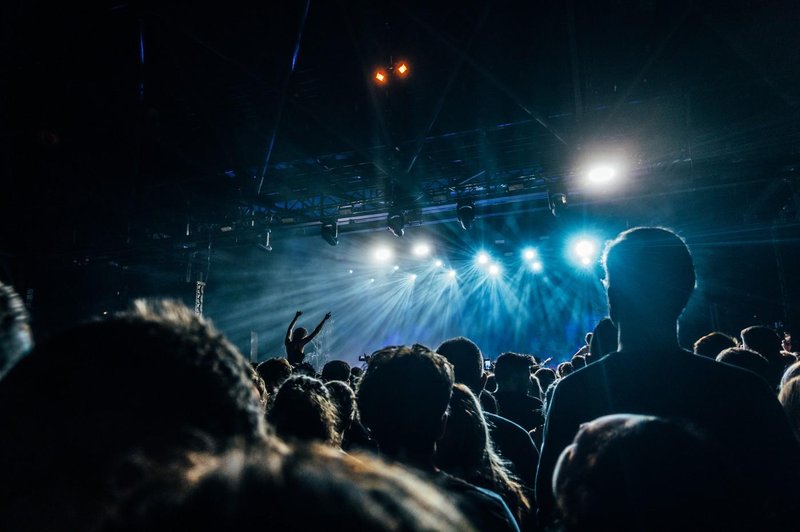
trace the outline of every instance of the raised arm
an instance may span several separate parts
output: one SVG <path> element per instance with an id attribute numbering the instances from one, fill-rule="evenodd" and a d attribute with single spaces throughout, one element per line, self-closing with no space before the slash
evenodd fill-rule
<path id="1" fill-rule="evenodd" d="M 331 318 L 331 314 L 332 313 L 328 312 L 321 321 L 316 327 L 303 341 L 304 346 L 315 338 L 318 335 L 326 321 Z"/>
<path id="2" fill-rule="evenodd" d="M 294 317 L 290 323 L 288 327 L 285 339 L 285 344 L 291 343 L 291 338 L 294 326 L 299 318 L 302 314 L 302 311 L 297 311 Z"/>

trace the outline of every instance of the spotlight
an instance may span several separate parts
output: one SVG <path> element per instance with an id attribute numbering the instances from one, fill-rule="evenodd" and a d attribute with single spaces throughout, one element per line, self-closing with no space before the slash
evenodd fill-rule
<path id="1" fill-rule="evenodd" d="M 349 274 L 353 274 L 353 270 L 351 270 L 353 269 L 349 270 Z"/>
<path id="2" fill-rule="evenodd" d="M 448 277 L 452 279 L 455 279 L 457 274 L 455 270 L 454 269 L 450 269 L 447 273 Z"/>
<path id="3" fill-rule="evenodd" d="M 395 265 L 393 268 L 394 271 L 398 271 L 399 269 L 399 265 Z"/>
<path id="4" fill-rule="evenodd" d="M 425 243 L 419 243 L 414 246 L 412 250 L 413 254 L 419 257 L 425 257 L 429 255 L 431 250 L 429 245 Z"/>
<path id="5" fill-rule="evenodd" d="M 566 191 L 562 191 L 548 190 L 548 206 L 553 216 L 558 217 L 568 206 L 568 200 Z"/>
<path id="6" fill-rule="evenodd" d="M 596 249 L 595 243 L 593 241 L 586 239 L 582 239 L 577 241 L 574 248 L 576 255 L 581 258 L 589 258 L 595 253 Z"/>
<path id="7" fill-rule="evenodd" d="M 532 260 L 536 258 L 537 254 L 536 250 L 532 248 L 527 248 L 523 250 L 523 256 L 525 260 Z"/>
<path id="8" fill-rule="evenodd" d="M 401 237 L 404 235 L 405 219 L 403 211 L 399 209 L 390 210 L 387 218 L 387 222 L 388 228 L 392 233 L 395 237 Z"/>
<path id="9" fill-rule="evenodd" d="M 338 221 L 334 220 L 323 220 L 321 227 L 321 236 L 329 245 L 334 246 L 338 245 Z"/>
<path id="10" fill-rule="evenodd" d="M 499 275 L 501 270 L 500 269 L 499 265 L 495 264 L 491 264 L 493 265 L 490 265 L 488 270 L 490 275 L 495 276 Z"/>
<path id="11" fill-rule="evenodd" d="M 543 266 L 542 262 L 538 261 L 536 261 L 531 264 L 531 268 L 534 272 L 538 273 L 542 271 L 543 270 Z"/>
<path id="12" fill-rule="evenodd" d="M 391 258 L 392 254 L 392 250 L 387 247 L 381 247 L 375 250 L 374 255 L 375 259 L 380 262 L 384 262 Z"/>
<path id="13" fill-rule="evenodd" d="M 476 258 L 477 263 L 481 265 L 484 265 L 488 263 L 490 259 L 488 254 L 485 252 L 479 252 Z"/>
<path id="14" fill-rule="evenodd" d="M 581 264 L 584 266 L 589 266 L 591 263 L 592 262 L 590 258 L 588 257 L 582 257 L 581 260 Z"/>
<path id="15" fill-rule="evenodd" d="M 469 230 L 473 223 L 475 218 L 475 206 L 473 200 L 459 200 L 457 204 L 457 219 L 464 230 Z"/>
<path id="16" fill-rule="evenodd" d="M 404 62 L 402 62 L 397 65 L 396 69 L 395 69 L 398 74 L 400 77 L 404 77 L 408 74 L 409 70 L 408 64 Z"/>
<path id="17" fill-rule="evenodd" d="M 436 261 L 435 259 L 434 265 L 435 267 L 440 268 L 443 266 L 443 261 L 439 259 L 437 259 Z"/>
<path id="18" fill-rule="evenodd" d="M 369 282 L 372 283 L 376 282 L 375 281 L 375 279 L 374 278 L 370 278 Z"/>
<path id="19" fill-rule="evenodd" d="M 599 165 L 591 168 L 587 173 L 587 178 L 590 183 L 599 185 L 607 183 L 614 179 L 616 177 L 617 173 L 616 169 L 609 165 Z"/>
<path id="20" fill-rule="evenodd" d="M 377 83 L 381 85 L 383 85 L 387 83 L 388 77 L 386 73 L 383 69 L 380 69 L 375 72 L 374 78 Z"/>
<path id="21" fill-rule="evenodd" d="M 417 279 L 417 275 L 415 274 L 410 274 L 409 277 L 410 280 L 413 281 Z"/>

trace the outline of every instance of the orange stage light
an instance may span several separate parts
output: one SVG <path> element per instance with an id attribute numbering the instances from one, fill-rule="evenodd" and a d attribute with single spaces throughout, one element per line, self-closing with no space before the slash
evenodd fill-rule
<path id="1" fill-rule="evenodd" d="M 408 72 L 409 68 L 407 64 L 403 62 L 398 65 L 397 70 L 400 76 L 405 76 Z"/>
<path id="2" fill-rule="evenodd" d="M 375 74 L 375 79 L 378 83 L 382 84 L 386 83 L 387 79 L 387 77 L 383 70 L 377 70 Z"/>

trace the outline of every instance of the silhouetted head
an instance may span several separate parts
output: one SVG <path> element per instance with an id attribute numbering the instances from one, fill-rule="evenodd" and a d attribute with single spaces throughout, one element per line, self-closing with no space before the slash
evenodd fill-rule
<path id="1" fill-rule="evenodd" d="M 348 381 L 350 376 L 350 364 L 343 360 L 333 360 L 328 362 L 322 367 L 321 378 L 323 382 L 327 382 L 335 380 L 342 381 Z"/>
<path id="2" fill-rule="evenodd" d="M 645 323 L 676 321 L 685 307 L 695 286 L 696 278 L 691 254 L 683 240 L 670 230 L 651 227 L 638 227 L 623 232 L 606 247 L 603 260 L 610 315 L 616 325 L 626 321 L 636 324 Z"/>
<path id="3" fill-rule="evenodd" d="M 0 282 L 0 379 L 30 350 L 33 344 L 29 324 L 29 317 L 23 302 L 12 288 Z"/>
<path id="4" fill-rule="evenodd" d="M 764 326 L 752 326 L 741 331 L 741 338 L 743 347 L 757 352 L 769 360 L 781 359 L 781 337 L 773 330 Z"/>
<path id="5" fill-rule="evenodd" d="M 778 398 L 786 413 L 796 437 L 800 440 L 800 377 L 794 377 L 785 382 L 781 387 Z"/>
<path id="6" fill-rule="evenodd" d="M 127 496 L 117 511 L 113 512 L 103 526 L 93 529 L 102 532 L 168 532 L 179 530 L 202 532 L 261 530 L 355 530 L 367 532 L 404 531 L 411 532 L 437 530 L 451 532 L 475 530 L 471 524 L 440 489 L 401 467 L 385 463 L 367 455 L 349 456 L 322 446 L 300 446 L 295 449 L 281 451 L 236 451 L 221 455 L 199 455 L 193 457 L 194 466 L 177 472 L 166 472 Z"/>
<path id="7" fill-rule="evenodd" d="M 480 349 L 474 342 L 467 338 L 463 337 L 457 337 L 444 341 L 436 350 L 436 352 L 447 359 L 453 366 L 455 374 L 455 380 L 468 386 L 475 393 L 481 392 L 483 369 L 483 356 Z"/>
<path id="8" fill-rule="evenodd" d="M 292 375 L 292 367 L 286 358 L 273 358 L 264 361 L 257 365 L 256 370 L 264 381 L 268 391 L 272 392 L 278 389 L 282 383 Z"/>
<path id="9" fill-rule="evenodd" d="M 786 369 L 783 375 L 780 384 L 781 388 L 791 379 L 796 377 L 800 377 L 800 362 L 795 362 Z"/>
<path id="10" fill-rule="evenodd" d="M 733 365 L 753 372 L 759 375 L 769 383 L 771 378 L 769 363 L 766 358 L 754 351 L 742 348 L 730 348 L 722 350 L 716 358 L 716 361 Z"/>
<path id="11" fill-rule="evenodd" d="M 530 371 L 532 364 L 531 358 L 525 355 L 509 352 L 500 355 L 497 359 L 495 365 L 495 376 L 497 383 L 499 392 L 509 391 L 513 392 L 526 393 L 530 385 Z"/>
<path id="12" fill-rule="evenodd" d="M 546 390 L 554 383 L 556 379 L 556 375 L 555 371 L 551 369 L 546 367 L 542 367 L 536 371 L 534 375 L 539 382 L 543 393 L 548 391 Z"/>
<path id="13" fill-rule="evenodd" d="M 446 413 L 454 381 L 452 365 L 445 359 L 424 346 L 416 344 L 412 346 L 398 346 L 388 347 L 374 353 L 358 387 L 357 396 L 358 405 L 362 420 L 382 450 L 390 453 L 401 450 L 416 452 L 427 452 L 442 435 Z"/>
<path id="14" fill-rule="evenodd" d="M 293 329 L 291 340 L 294 342 L 304 339 L 308 334 L 308 330 L 302 327 L 297 327 Z"/>
<path id="15" fill-rule="evenodd" d="M 132 475 L 127 470 L 128 457 L 137 452 L 152 457 L 168 456 L 194 446 L 202 435 L 222 448 L 235 441 L 258 442 L 266 437 L 260 398 L 253 384 L 254 369 L 214 327 L 177 302 L 150 304 L 139 301 L 134 312 L 120 314 L 103 321 L 80 325 L 42 344 L 16 366 L 0 384 L 0 425 L 4 434 L 0 441 L 0 465 L 4 478 L 0 491 L 5 509 L 19 512 L 34 529 L 89 529 L 92 516 L 103 507 L 112 491 Z"/>
<path id="16" fill-rule="evenodd" d="M 336 433 L 337 413 L 326 386 L 319 380 L 303 375 L 293 376 L 284 382 L 279 389 L 272 405 L 267 414 L 267 420 L 274 426 L 276 434 L 284 440 L 291 441 L 311 442 L 316 441 L 321 443 L 338 444 L 338 437 Z"/>
<path id="17" fill-rule="evenodd" d="M 728 496 L 731 489 L 723 461 L 715 448 L 702 433 L 684 424 L 648 416 L 622 414 L 602 417 L 582 425 L 572 443 L 561 454 L 553 476 L 553 489 L 567 530 L 685 530 L 726 529 L 724 522 L 735 522 Z"/>
<path id="18" fill-rule="evenodd" d="M 712 332 L 702 337 L 695 342 L 693 346 L 693 352 L 697 355 L 703 356 L 709 358 L 716 359 L 719 354 L 726 349 L 739 347 L 735 339 L 721 332 Z"/>

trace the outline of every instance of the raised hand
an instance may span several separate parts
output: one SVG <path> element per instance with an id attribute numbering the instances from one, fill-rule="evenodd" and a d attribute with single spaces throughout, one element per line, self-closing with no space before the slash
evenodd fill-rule
<path id="1" fill-rule="evenodd" d="M 298 310 L 297 312 L 296 310 L 296 314 L 295 316 L 296 318 L 300 317 L 303 313 L 303 312 Z"/>
<path id="2" fill-rule="evenodd" d="M 331 313 L 329 312 L 325 314 L 324 319 L 327 320 L 331 318 Z"/>

